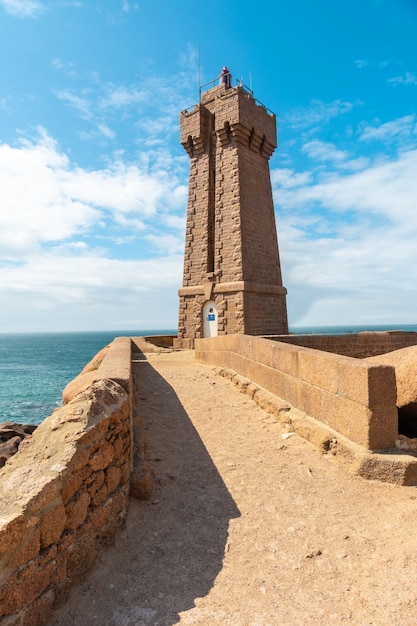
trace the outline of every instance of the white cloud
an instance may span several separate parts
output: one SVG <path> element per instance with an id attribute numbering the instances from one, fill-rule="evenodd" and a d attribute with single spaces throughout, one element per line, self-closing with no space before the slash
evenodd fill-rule
<path id="1" fill-rule="evenodd" d="M 9 256 L 4 252 L 14 250 L 18 254 L 29 254 L 39 243 L 62 239 L 89 226 L 97 217 L 97 212 L 94 208 L 67 194 L 56 183 L 57 173 L 67 172 L 68 162 L 65 156 L 59 153 L 51 140 L 44 135 L 40 143 L 35 146 L 26 145 L 18 149 L 2 144 L 0 148 L 0 183 L 2 190 L 2 211 L 0 215 L 0 250 L 2 258 Z"/>
<path id="2" fill-rule="evenodd" d="M 388 79 L 388 83 L 394 85 L 401 85 L 399 84 L 408 85 L 417 85 L 417 75 L 414 74 L 409 72 L 406 72 L 405 76 L 398 76 Z"/>
<path id="3" fill-rule="evenodd" d="M 160 252 L 171 255 L 176 254 L 182 255 L 184 251 L 184 240 L 182 236 L 176 236 L 172 234 L 158 235 L 154 235 L 150 234 L 152 235 L 147 235 L 147 240 L 151 242 L 156 249 Z"/>
<path id="4" fill-rule="evenodd" d="M 417 133 L 416 116 L 414 115 L 407 115 L 407 116 L 375 126 L 366 125 L 359 137 L 359 141 L 380 140 L 389 140 L 395 137 L 399 137 L 402 138 Z"/>
<path id="5" fill-rule="evenodd" d="M 163 220 L 166 225 L 174 230 L 180 231 L 181 235 L 184 235 L 185 231 L 186 218 L 185 213 L 181 216 L 169 214 L 164 216 Z M 180 202 L 182 207 L 186 207 L 187 203 L 186 194 L 184 197 L 184 202 Z"/>
<path id="6" fill-rule="evenodd" d="M 323 124 L 327 122 L 331 119 L 348 113 L 357 105 L 350 102 L 338 100 L 328 103 L 317 100 L 312 100 L 309 106 L 305 107 L 299 107 L 292 110 L 291 113 L 286 115 L 283 119 L 287 122 L 294 128 L 303 128 L 317 124 Z"/>
<path id="7" fill-rule="evenodd" d="M 56 71 L 60 71 L 64 73 L 68 76 L 73 79 L 78 77 L 78 73 L 75 68 L 75 64 L 72 62 L 64 62 L 60 57 L 56 57 L 52 60 L 51 65 Z"/>
<path id="8" fill-rule="evenodd" d="M 139 4 L 135 2 L 131 2 L 130 0 L 122 0 L 122 11 L 124 12 L 128 12 L 132 10 L 138 10 L 139 6 Z"/>
<path id="9" fill-rule="evenodd" d="M 416 216 L 415 220 L 417 226 L 417 212 L 415 212 L 415 199 L 417 195 L 417 178 L 414 174 L 417 170 L 417 149 L 403 153 L 391 161 L 382 161 L 362 171 L 349 175 L 338 174 L 328 175 L 326 181 L 292 190 L 285 189 L 284 202 L 281 198 L 281 204 L 286 207 L 302 206 L 309 202 L 315 202 L 334 211 L 364 211 L 370 213 L 377 213 L 393 219 Z"/>
<path id="10" fill-rule="evenodd" d="M 0 4 L 8 14 L 19 17 L 24 18 L 29 17 L 33 17 L 44 10 L 44 5 L 36 0 L 0 0 Z"/>
<path id="11" fill-rule="evenodd" d="M 348 156 L 347 152 L 337 149 L 335 145 L 331 143 L 318 140 L 313 140 L 303 145 L 302 150 L 304 152 L 311 158 L 320 161 L 327 161 L 342 162 L 346 160 Z"/>
<path id="12" fill-rule="evenodd" d="M 158 78 L 154 76 L 146 76 L 136 83 L 118 84 L 102 81 L 98 73 L 82 75 L 72 63 L 67 63 L 56 57 L 51 64 L 58 70 L 64 71 L 73 79 L 77 79 L 77 83 L 72 80 L 71 87 L 54 91 L 56 97 L 66 104 L 73 113 L 85 122 L 76 135 L 84 140 L 108 139 L 112 141 L 116 138 L 111 129 L 117 126 L 121 129 L 125 120 L 130 126 L 130 133 L 134 127 L 137 132 L 137 140 L 142 146 L 153 149 L 166 145 L 168 139 L 178 132 L 178 112 L 195 100 L 195 94 L 191 95 L 193 91 L 189 77 L 194 68 L 190 66 L 176 74 L 165 78 Z M 137 120 L 133 127 L 131 119 Z"/>
<path id="13" fill-rule="evenodd" d="M 91 107 L 92 109 L 91 101 L 87 97 L 78 95 L 69 89 L 64 90 L 60 90 L 56 92 L 56 96 L 61 100 L 68 104 L 68 105 L 79 113 L 83 119 L 87 119 L 87 120 L 92 118 L 92 114 Z"/>
<path id="14" fill-rule="evenodd" d="M 132 230 L 144 230 L 145 221 L 159 219 L 157 213 L 165 214 L 177 209 L 178 199 L 184 197 L 184 184 L 171 172 L 158 168 L 152 173 L 136 164 L 128 164 L 116 159 L 102 170 L 88 171 L 73 165 L 65 154 L 60 151 L 55 141 L 41 129 L 37 141 L 24 141 L 18 148 L 4 144 L 0 145 L 0 186 L 2 190 L 2 210 L 0 214 L 0 258 L 6 259 L 27 258 L 36 253 L 42 245 L 63 242 L 81 234 L 93 236 L 94 227 L 98 227 L 99 231 L 112 225 Z"/>
<path id="15" fill-rule="evenodd" d="M 165 256 L 157 259 L 125 261 L 107 258 L 87 253 L 76 255 L 55 250 L 50 253 L 44 252 L 32 259 L 30 263 L 14 267 L 0 268 L 0 328 L 4 331 L 86 330 L 164 328 L 175 328 L 177 321 L 177 290 L 181 280 L 182 266 L 182 255 Z"/>
<path id="16" fill-rule="evenodd" d="M 340 169 L 354 171 L 363 169 L 368 165 L 369 161 L 366 157 L 352 158 L 348 151 L 338 149 L 335 144 L 328 142 L 324 142 L 316 139 L 306 143 L 301 147 L 301 151 L 307 154 L 309 158 L 321 167 L 323 163 L 331 164 L 335 167 Z"/>
<path id="17" fill-rule="evenodd" d="M 383 158 L 354 174 L 346 175 L 341 171 L 328 174 L 317 182 L 305 175 L 305 184 L 291 186 L 288 182 L 294 174 L 287 169 L 280 175 L 273 171 L 274 191 L 284 283 L 288 290 L 290 324 L 308 325 L 386 323 L 414 323 L 417 306 L 417 259 L 415 243 L 417 236 L 417 213 L 415 209 L 417 193 L 417 148 L 403 153 L 392 159 Z M 297 173 L 298 181 L 302 182 L 302 175 Z"/>
<path id="18" fill-rule="evenodd" d="M 161 287 L 169 285 L 172 278 L 177 276 L 179 266 L 178 259 L 171 257 L 160 257 L 156 260 L 129 260 L 111 259 L 81 250 L 79 254 L 65 254 L 65 248 L 44 253 L 35 256 L 30 265 L 21 264 L 17 267 L 0 268 L 0 282 L 6 289 L 7 293 L 22 292 L 41 295 L 51 302 L 80 302 L 94 293 L 100 302 L 107 301 L 109 293 L 119 292 L 119 300 L 129 300 L 134 293 L 141 292 L 145 293 L 153 288 L 155 282 Z"/>
<path id="19" fill-rule="evenodd" d="M 116 86 L 109 83 L 104 86 L 106 94 L 99 99 L 99 107 L 103 109 L 110 108 L 118 109 L 127 107 L 140 102 L 145 102 L 149 96 L 147 90 L 141 90 L 135 85 L 127 86 L 129 85 L 120 85 Z"/>
<path id="20" fill-rule="evenodd" d="M 184 217 L 177 214 L 179 206 L 185 212 L 186 188 L 183 180 L 177 178 L 175 162 L 170 170 L 161 168 L 161 163 L 170 164 L 166 157 L 150 171 L 146 158 L 134 163 L 123 162 L 120 155 L 100 170 L 88 171 L 73 164 L 46 131 L 40 129 L 37 139 L 22 141 L 18 147 L 0 143 L 0 187 L 2 191 L 2 210 L 0 214 L 0 330 L 5 331 L 66 330 L 112 328 L 176 328 L 179 289 L 182 275 Z"/>
<path id="21" fill-rule="evenodd" d="M 298 173 L 293 170 L 289 168 L 271 169 L 271 181 L 273 185 L 277 185 L 281 188 L 287 188 L 300 187 L 309 184 L 312 180 L 312 175 L 310 172 L 306 172 Z"/>
<path id="22" fill-rule="evenodd" d="M 3 110 L 11 113 L 12 109 L 9 103 L 9 98 L 5 97 L 1 97 L 3 98 L 0 98 L 0 109 L 4 109 Z"/>
<path id="23" fill-rule="evenodd" d="M 99 124 L 98 126 L 98 130 L 105 138 L 110 139 L 114 139 L 116 135 L 116 133 L 110 129 L 107 125 L 103 124 Z"/>

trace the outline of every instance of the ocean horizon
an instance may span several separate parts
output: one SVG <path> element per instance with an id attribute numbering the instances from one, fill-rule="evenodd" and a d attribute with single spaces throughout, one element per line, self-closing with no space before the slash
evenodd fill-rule
<path id="1" fill-rule="evenodd" d="M 88 362 L 117 336 L 176 335 L 176 329 L 145 330 L 86 331 L 60 332 L 38 332 L 0 333 L 0 423 L 9 421 L 27 424 L 38 424 L 61 405 L 62 391 L 69 382 L 76 377 Z M 349 334 L 368 331 L 379 331 L 396 330 L 417 332 L 417 324 L 413 325 L 309 326 L 290 326 L 290 334 Z"/>

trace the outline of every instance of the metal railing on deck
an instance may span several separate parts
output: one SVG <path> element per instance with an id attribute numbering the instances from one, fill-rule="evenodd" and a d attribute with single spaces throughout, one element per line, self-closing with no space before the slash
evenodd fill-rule
<path id="1" fill-rule="evenodd" d="M 265 106 L 262 102 L 255 98 L 253 90 L 244 84 L 243 80 L 237 79 L 235 86 L 243 89 L 246 93 L 252 97 L 257 105 L 262 107 L 271 115 L 275 115 L 273 111 Z M 219 84 L 220 77 L 218 77 L 206 83 L 199 86 L 199 103 L 201 103 L 202 95 L 203 91 L 207 91 L 209 89 L 214 87 Z M 183 110 L 182 113 L 186 113 L 192 111 L 196 105 L 193 105 Z M 231 74 L 225 75 L 229 77 L 231 82 Z M 229 88 L 233 88 L 232 83 Z"/>
<path id="2" fill-rule="evenodd" d="M 199 102 L 201 102 L 201 96 L 202 92 L 219 84 L 219 77 L 204 84 L 199 86 Z M 253 90 L 248 87 L 244 84 L 242 80 L 236 80 L 236 86 L 243 88 L 247 93 L 253 97 Z M 231 79 L 231 74 L 227 74 L 222 76 L 222 78 L 230 78 L 230 85 L 232 88 Z"/>

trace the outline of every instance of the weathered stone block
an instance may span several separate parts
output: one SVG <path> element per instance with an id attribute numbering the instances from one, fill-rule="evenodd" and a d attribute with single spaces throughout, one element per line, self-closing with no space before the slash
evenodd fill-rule
<path id="1" fill-rule="evenodd" d="M 338 373 L 339 357 L 335 355 L 330 354 L 313 350 L 301 349 L 298 352 L 298 375 L 301 379 L 310 384 L 335 394 L 337 394 L 338 388 Z"/>
<path id="2" fill-rule="evenodd" d="M 91 470 L 89 466 L 87 465 L 89 457 L 87 451 L 83 451 L 83 456 L 85 460 L 85 464 L 77 471 L 74 474 L 67 477 L 62 486 L 61 493 L 62 500 L 65 505 L 68 502 L 80 488 L 86 479 L 90 474 Z M 76 465 L 78 468 L 78 463 Z"/>
<path id="3" fill-rule="evenodd" d="M 17 567 L 27 563 L 38 556 L 41 546 L 41 540 L 40 542 L 41 533 L 39 528 L 27 528 L 25 536 L 18 548 L 11 554 L 7 564 L 10 567 Z"/>
<path id="4" fill-rule="evenodd" d="M 319 416 L 314 416 L 330 426 L 351 440 L 363 446 L 368 447 L 369 443 L 369 426 L 371 418 L 371 412 L 369 408 L 356 402 L 335 396 L 327 391 L 322 394 L 321 412 Z"/>
<path id="5" fill-rule="evenodd" d="M 271 366 L 280 370 L 292 376 L 298 376 L 298 350 L 297 346 L 283 345 L 275 341 L 271 343 L 271 357 L 272 361 Z"/>
<path id="6" fill-rule="evenodd" d="M 100 470 L 92 473 L 86 482 L 86 485 L 89 485 L 87 490 L 92 498 L 96 492 L 100 489 L 103 484 L 105 480 L 105 471 Z"/>
<path id="7" fill-rule="evenodd" d="M 319 418 L 321 414 L 322 401 L 323 389 L 307 383 L 304 383 L 298 386 L 297 405 L 302 411 L 315 418 Z"/>
<path id="8" fill-rule="evenodd" d="M 121 468 L 116 466 L 112 466 L 107 468 L 106 473 L 106 481 L 109 494 L 116 490 L 119 485 L 121 480 L 122 474 Z"/>
<path id="9" fill-rule="evenodd" d="M 367 361 L 376 364 L 394 367 L 396 381 L 397 397 L 394 404 L 401 407 L 417 402 L 417 387 L 416 383 L 417 373 L 417 346 L 411 346 L 400 349 L 382 355 L 367 359 Z"/>
<path id="10" fill-rule="evenodd" d="M 91 497 L 87 491 L 81 491 L 75 498 L 66 505 L 66 512 L 67 518 L 65 526 L 65 530 L 74 530 L 80 526 L 85 520 L 87 515 L 87 511 L 91 500 Z"/>
<path id="11" fill-rule="evenodd" d="M 372 366 L 366 362 L 349 359 L 340 359 L 339 366 L 339 394 L 343 397 L 371 407 L 376 407 L 386 405 L 395 406 L 396 402 L 396 393 L 395 374 L 394 369 L 387 366 Z"/>
<path id="12" fill-rule="evenodd" d="M 67 554 L 67 576 L 74 581 L 79 581 L 92 566 L 96 560 L 100 552 L 100 547 L 96 544 L 94 536 L 90 534 L 84 534 L 77 537 L 76 541 L 72 544 L 72 548 Z"/>
<path id="13" fill-rule="evenodd" d="M 381 450 L 393 448 L 395 447 L 395 441 L 398 434 L 398 412 L 396 407 L 391 405 L 392 406 L 380 406 L 372 410 L 369 423 L 369 437 L 367 447 L 373 450 Z"/>
<path id="14" fill-rule="evenodd" d="M 42 567 L 35 559 L 26 567 L 21 570 L 13 577 L 8 582 L 8 592 L 1 602 L 0 611 L 0 616 L 16 613 L 29 606 L 48 588 L 55 564 L 53 561 Z"/>
<path id="15" fill-rule="evenodd" d="M 91 467 L 93 471 L 102 470 L 106 468 L 111 463 L 114 458 L 114 449 L 112 445 L 107 441 L 103 441 L 98 448 L 97 452 L 91 457 L 89 462 Z"/>
<path id="16" fill-rule="evenodd" d="M 108 493 L 107 485 L 104 483 L 95 493 L 92 497 L 92 505 L 97 506 L 104 502 L 107 497 Z"/>
<path id="17" fill-rule="evenodd" d="M 14 516 L 10 511 L 8 517 L 4 515 L 5 511 L 3 509 L 2 514 L 2 518 L 0 518 L 0 560 L 6 555 L 17 550 L 26 537 L 27 527 L 27 522 L 25 516 L 22 514 L 18 514 Z M 1 574 L 2 570 L 0 567 L 0 583 L 2 579 Z"/>
<path id="18" fill-rule="evenodd" d="M 47 590 L 25 610 L 23 620 L 21 626 L 43 626 L 47 624 L 52 614 L 55 597 L 55 594 L 53 590 Z"/>

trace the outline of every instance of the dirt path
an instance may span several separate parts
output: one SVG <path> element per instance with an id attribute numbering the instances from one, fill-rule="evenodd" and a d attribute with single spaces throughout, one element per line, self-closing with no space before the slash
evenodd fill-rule
<path id="1" fill-rule="evenodd" d="M 207 366 L 195 364 L 190 351 L 147 355 L 148 359 L 136 365 L 140 379 L 140 404 L 147 425 L 149 446 L 148 455 L 155 478 L 155 490 L 151 502 L 132 501 L 127 527 L 85 582 L 73 591 L 67 603 L 57 611 L 50 626 L 170 626 L 176 624 L 239 626 L 282 626 L 334 624 L 409 626 L 417 624 L 417 489 L 393 486 L 350 476 L 331 456 L 322 456 L 309 444 L 296 436 L 282 440 L 283 429 L 251 400 Z"/>

